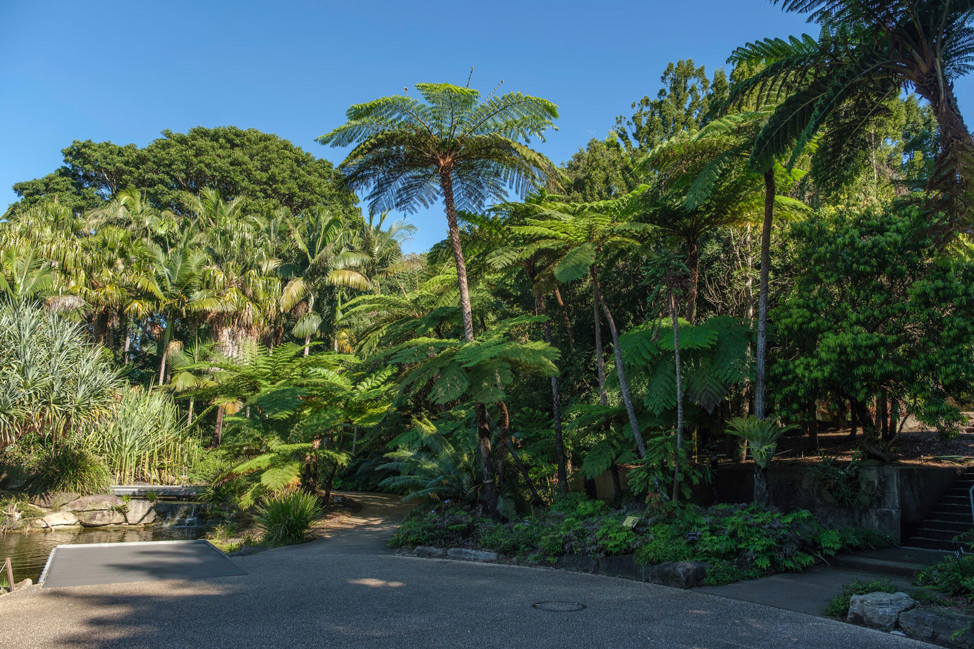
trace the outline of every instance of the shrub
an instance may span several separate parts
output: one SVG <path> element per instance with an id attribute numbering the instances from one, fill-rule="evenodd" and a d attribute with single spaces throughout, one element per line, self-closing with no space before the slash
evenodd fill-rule
<path id="1" fill-rule="evenodd" d="M 930 586 L 943 593 L 950 596 L 963 596 L 974 600 L 974 555 L 962 555 L 957 557 L 950 557 L 920 572 L 917 577 L 917 582 L 921 585 Z"/>
<path id="2" fill-rule="evenodd" d="M 868 594 L 874 592 L 895 593 L 898 589 L 887 579 L 881 579 L 868 582 L 861 582 L 857 581 L 843 586 L 841 593 L 833 598 L 830 602 L 825 613 L 826 616 L 844 619 L 847 617 L 852 596 Z"/>
<path id="3" fill-rule="evenodd" d="M 317 496 L 299 491 L 295 491 L 272 497 L 259 507 L 255 519 L 264 531 L 263 542 L 275 545 L 283 545 L 297 543 L 303 540 L 311 526 L 320 514 L 320 506 Z"/>
<path id="4" fill-rule="evenodd" d="M 85 495 L 89 494 L 106 493 L 112 484 L 111 473 L 101 458 L 87 449 L 65 444 L 43 450 L 38 460 L 38 470 L 31 486 L 33 490 L 44 492 L 73 492 Z"/>

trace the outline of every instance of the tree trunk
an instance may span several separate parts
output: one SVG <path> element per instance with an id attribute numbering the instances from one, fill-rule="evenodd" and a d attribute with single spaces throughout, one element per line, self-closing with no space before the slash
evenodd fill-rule
<path id="1" fill-rule="evenodd" d="M 776 189 L 773 167 L 764 173 L 765 186 L 765 209 L 761 243 L 761 259 L 756 354 L 755 406 L 754 411 L 757 419 L 764 419 L 766 414 L 765 403 L 766 373 L 767 323 L 770 259 L 770 245 Z"/>
<path id="2" fill-rule="evenodd" d="M 974 143 L 958 106 L 952 82 L 944 80 L 938 70 L 930 73 L 928 82 L 916 84 L 916 91 L 930 103 L 939 128 L 940 140 L 940 150 L 933 173 L 928 181 L 927 191 L 942 193 L 947 202 L 952 219 L 966 221 L 965 225 L 969 225 L 971 217 L 969 213 L 970 203 L 974 194 L 974 178 L 963 168 L 974 156 Z"/>
<path id="3" fill-rule="evenodd" d="M 755 462 L 754 475 L 754 485 L 753 502 L 757 505 L 764 507 L 768 506 L 770 503 L 768 484 L 767 469 L 763 469 Z"/>
<path id="4" fill-rule="evenodd" d="M 311 336 L 310 335 L 306 335 L 304 343 L 303 356 L 307 357 L 309 355 L 310 347 L 310 342 Z"/>
<path id="5" fill-rule="evenodd" d="M 613 502 L 618 503 L 622 496 L 622 487 L 619 467 L 617 463 L 613 462 L 610 467 L 610 471 L 613 487 Z"/>
<path id="6" fill-rule="evenodd" d="M 187 427 L 191 426 L 193 421 L 194 409 L 194 399 L 190 397 L 188 408 Z"/>
<path id="7" fill-rule="evenodd" d="M 465 339 L 469 343 L 474 341 L 473 319 L 465 263 L 462 251 L 454 199 L 451 170 L 440 170 L 440 183 L 443 194 L 448 225 L 450 242 L 458 277 L 458 284 Z M 484 487 L 484 498 L 490 514 L 496 517 L 498 501 L 495 480 L 492 468 L 491 436 L 484 405 L 480 403 L 475 403 L 480 456 Z"/>
<path id="8" fill-rule="evenodd" d="M 158 381 L 158 385 L 162 386 L 164 382 L 169 343 L 171 338 L 172 328 L 172 322 L 168 320 L 163 334 L 160 352 L 160 367 Z"/>
<path id="9" fill-rule="evenodd" d="M 880 435 L 883 440 L 887 439 L 889 435 L 888 403 L 886 390 L 881 390 L 877 402 L 877 417 L 879 424 Z"/>
<path id="10" fill-rule="evenodd" d="M 550 377 L 551 383 L 553 426 L 558 483 L 560 492 L 564 495 L 568 492 L 567 466 L 562 431 L 558 379 L 555 374 Z M 539 292 L 536 296 L 536 309 L 539 315 L 545 315 L 546 307 L 543 294 Z M 547 343 L 552 345 L 551 320 L 544 322 L 543 331 L 543 339 Z"/>
<path id="11" fill-rule="evenodd" d="M 222 434 L 224 419 L 224 407 L 218 405 L 216 415 L 216 424 L 214 434 L 214 447 L 220 446 L 222 441 Z"/>
<path id="12" fill-rule="evenodd" d="M 672 497 L 673 502 L 679 502 L 681 476 L 679 452 L 682 446 L 683 412 L 683 396 L 679 342 L 679 322 L 675 292 L 670 291 L 670 308 L 674 340 L 675 374 L 677 401 L 676 446 L 677 455 L 674 459 L 674 471 Z"/>
<path id="13" fill-rule="evenodd" d="M 606 375 L 603 346 L 601 332 L 601 319 L 599 314 L 600 292 L 597 284 L 593 282 L 593 309 L 595 348 L 597 368 L 599 398 L 601 406 L 607 406 L 606 379 Z"/>
<path id="14" fill-rule="evenodd" d="M 690 283 L 687 308 L 687 319 L 690 324 L 694 324 L 698 297 L 699 269 L 699 240 L 695 237 L 686 241 L 688 248 L 688 267 L 690 275 Z"/>
<path id="15" fill-rule="evenodd" d="M 505 401 L 498 401 L 496 405 L 499 411 L 500 417 L 500 430 L 497 442 L 498 448 L 498 452 L 494 454 L 495 467 L 494 471 L 496 492 L 500 494 L 503 489 L 505 448 L 510 437 L 510 417 Z"/>
<path id="16" fill-rule="evenodd" d="M 613 343 L 617 367 L 617 373 L 620 385 L 620 390 L 634 438 L 636 443 L 640 458 L 646 458 L 646 448 L 638 425 L 625 372 L 619 336 L 613 318 L 599 286 L 598 274 L 593 264 L 591 270 L 592 278 L 597 297 L 608 324 Z"/>
<path id="17" fill-rule="evenodd" d="M 124 347 L 124 364 L 127 365 L 130 363 L 130 353 L 129 355 L 131 344 L 131 332 L 126 327 L 126 333 Z"/>
<path id="18" fill-rule="evenodd" d="M 851 430 L 849 435 L 850 439 L 855 439 L 857 434 L 858 426 L 858 421 L 855 406 L 852 399 L 850 397 L 849 401 L 850 423 Z"/>
<path id="19" fill-rule="evenodd" d="M 520 472 L 528 489 L 532 495 L 532 504 L 536 506 L 542 506 L 544 502 L 537 490 L 530 476 L 529 472 L 521 460 L 512 441 L 509 437 L 507 440 L 507 448 L 511 455 L 519 472 Z"/>
<path id="20" fill-rule="evenodd" d="M 567 310 L 558 286 L 556 284 L 553 291 L 560 310 L 562 314 L 565 325 L 570 351 L 574 351 L 574 340 L 571 323 Z"/>

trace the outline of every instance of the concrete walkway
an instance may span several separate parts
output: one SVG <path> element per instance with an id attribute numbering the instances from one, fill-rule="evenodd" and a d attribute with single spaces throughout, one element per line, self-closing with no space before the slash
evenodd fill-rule
<path id="1" fill-rule="evenodd" d="M 328 539 L 233 559 L 248 575 L 207 580 L 148 582 L 59 589 L 32 589 L 0 599 L 0 647 L 41 649 L 58 647 L 113 648 L 205 648 L 294 647 L 430 649 L 439 648 L 621 648 L 724 649 L 748 647 L 895 649 L 930 645 L 821 618 L 698 592 L 675 590 L 639 582 L 554 570 L 409 558 L 390 554 L 383 541 L 405 509 L 394 498 L 370 496 L 371 504 Z M 576 611 L 547 611 L 544 602 L 576 603 L 585 607 Z"/>

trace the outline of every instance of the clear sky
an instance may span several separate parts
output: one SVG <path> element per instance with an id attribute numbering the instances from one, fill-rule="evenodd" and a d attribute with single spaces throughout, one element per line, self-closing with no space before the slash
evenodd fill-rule
<path id="1" fill-rule="evenodd" d="M 185 0 L 114 1 L 0 0 L 0 210 L 16 199 L 11 184 L 50 173 L 62 164 L 60 150 L 77 138 L 144 146 L 166 128 L 181 133 L 192 127 L 230 125 L 275 133 L 317 156 L 340 162 L 344 151 L 319 146 L 313 139 L 342 123 L 347 106 L 398 92 L 423 81 L 465 84 L 471 65 L 475 68 L 471 85 L 486 94 L 503 79 L 503 89 L 545 97 L 559 105 L 558 130 L 537 147 L 557 162 L 563 162 L 593 137 L 605 137 L 619 114 L 630 114 L 630 104 L 644 95 L 655 96 L 665 64 L 686 57 L 706 66 L 709 73 L 722 65 L 735 46 L 760 38 L 818 31 L 800 15 L 784 13 L 768 0 L 719 0 L 565 1 L 412 2 L 377 0 L 368 3 L 297 0 L 261 1 Z M 419 252 L 444 237 L 446 226 L 442 211 L 432 210 L 408 216 L 420 231 L 405 249 Z M 974 114 L 974 77 L 957 84 L 959 100 L 969 125 Z"/>

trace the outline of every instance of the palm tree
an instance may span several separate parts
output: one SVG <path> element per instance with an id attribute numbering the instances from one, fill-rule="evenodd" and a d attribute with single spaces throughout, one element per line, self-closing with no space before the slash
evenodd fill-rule
<path id="1" fill-rule="evenodd" d="M 185 231 L 180 242 L 168 255 L 155 243 L 150 246 L 151 269 L 137 278 L 136 283 L 143 293 L 131 301 L 127 308 L 128 312 L 144 317 L 158 314 L 161 321 L 158 332 L 159 374 L 158 385 L 164 385 L 169 347 L 177 320 L 190 314 L 222 309 L 222 302 L 210 292 L 203 288 L 203 275 L 206 259 L 204 253 L 194 249 L 190 241 L 192 233 Z"/>
<path id="2" fill-rule="evenodd" d="M 456 209 L 476 211 L 488 200 L 503 201 L 509 187 L 519 191 L 542 182 L 554 169 L 552 162 L 526 145 L 535 136 L 540 138 L 558 115 L 556 106 L 549 101 L 517 93 L 492 94 L 482 101 L 478 90 L 446 84 L 423 83 L 416 86 L 425 103 L 403 94 L 349 107 L 346 116 L 349 122 L 318 138 L 319 143 L 337 146 L 356 145 L 340 166 L 350 186 L 369 189 L 368 198 L 373 209 L 413 210 L 419 205 L 428 206 L 440 195 L 444 200 L 451 247 L 456 267 L 465 339 L 470 344 L 474 339 L 473 318 Z M 476 407 L 487 503 L 497 503 L 492 489 L 490 436 L 484 405 L 477 403 Z"/>
<path id="3" fill-rule="evenodd" d="M 954 81 L 974 68 L 974 5 L 969 1 L 921 0 L 773 0 L 787 11 L 806 13 L 823 28 L 819 38 L 764 39 L 737 49 L 729 61 L 760 71 L 732 88 L 731 103 L 756 99 L 761 104 L 780 102 L 754 142 L 750 164 L 755 171 L 767 170 L 779 156 L 790 154 L 793 165 L 811 139 L 827 125 L 817 155 L 838 157 L 860 143 L 872 124 L 885 116 L 884 103 L 906 90 L 913 90 L 930 103 L 939 126 L 941 150 L 927 189 L 942 198 L 956 220 L 969 220 L 973 186 L 974 144 L 959 109 L 953 87 Z"/>

